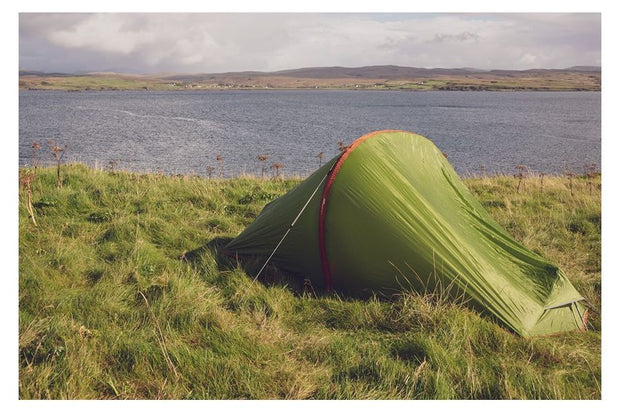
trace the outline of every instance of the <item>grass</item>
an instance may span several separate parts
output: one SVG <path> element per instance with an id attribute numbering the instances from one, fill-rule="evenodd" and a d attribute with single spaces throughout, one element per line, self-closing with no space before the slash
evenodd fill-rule
<path id="1" fill-rule="evenodd" d="M 593 310 L 588 332 L 522 339 L 466 307 L 432 295 L 422 296 L 406 293 L 391 300 L 375 298 L 361 300 L 320 291 L 275 271 L 255 283 L 244 267 L 217 254 L 218 246 L 238 233 L 255 218 L 265 204 L 299 183 L 298 179 L 271 180 L 245 177 L 227 180 L 104 171 L 76 164 L 63 166 L 63 187 L 57 188 L 54 168 L 40 168 L 31 188 L 37 227 L 28 217 L 25 190 L 19 197 L 19 397 L 23 399 L 601 399 L 601 337 L 600 314 L 601 280 L 601 239 L 600 176 L 595 176 L 591 195 L 585 177 L 574 177 L 571 197 L 566 177 L 546 177 L 541 190 L 538 177 L 525 177 L 517 194 L 515 178 L 505 176 L 469 178 L 466 183 L 496 219 L 521 242 L 560 265 L 577 288 L 586 296 Z"/>
<path id="2" fill-rule="evenodd" d="M 344 78 L 298 78 L 274 74 L 267 76 L 250 76 L 238 73 L 207 76 L 195 76 L 191 81 L 179 79 L 175 80 L 154 76 L 104 73 L 80 75 L 23 75 L 19 77 L 19 89 L 80 91 L 84 90 L 183 90 L 240 89 L 244 90 L 261 89 L 300 89 L 395 90 L 467 90 L 513 91 L 534 90 L 573 91 L 578 90 L 601 91 L 601 73 L 563 72 L 551 72 L 538 73 L 519 72 L 515 73 L 488 72 L 466 75 L 454 75 L 436 74 L 431 77 L 421 77 L 410 79 L 394 79 L 354 77 Z"/>
<path id="3" fill-rule="evenodd" d="M 56 90 L 133 90 L 156 89 L 169 89 L 168 84 L 163 81 L 156 81 L 147 77 L 141 77 L 126 75 L 85 75 L 83 76 L 48 76 L 20 77 L 19 87 L 25 89 Z"/>

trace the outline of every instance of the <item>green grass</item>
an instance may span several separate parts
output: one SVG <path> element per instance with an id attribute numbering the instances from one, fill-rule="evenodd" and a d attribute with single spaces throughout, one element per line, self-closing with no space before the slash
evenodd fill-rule
<path id="1" fill-rule="evenodd" d="M 435 296 L 404 294 L 393 299 L 358 299 L 320 291 L 273 270 L 257 283 L 241 264 L 223 259 L 217 249 L 249 224 L 266 203 L 298 184 L 298 178 L 279 181 L 244 178 L 225 180 L 95 170 L 79 164 L 63 167 L 63 187 L 56 188 L 54 168 L 40 168 L 32 189 L 37 226 L 28 218 L 25 190 L 19 196 L 19 398 L 24 399 L 601 399 L 601 363 L 600 299 L 601 295 L 601 236 L 600 176 L 595 178 L 590 192 L 586 178 L 575 178 L 572 197 L 565 177 L 546 177 L 541 190 L 539 178 L 526 178 L 518 194 L 514 177 L 467 178 L 466 183 L 491 213 L 518 240 L 561 266 L 592 307 L 588 332 L 522 339 L 463 305 Z"/>
<path id="2" fill-rule="evenodd" d="M 20 78 L 19 87 L 25 89 L 56 90 L 119 90 L 170 89 L 167 83 L 162 80 L 157 81 L 146 77 L 109 75 L 86 75 L 82 76 L 74 76 L 24 77 Z"/>
<path id="3" fill-rule="evenodd" d="M 565 91 L 584 90 L 601 91 L 600 73 L 561 72 L 533 73 L 518 73 L 506 74 L 487 72 L 474 75 L 450 75 L 438 74 L 433 77 L 424 77 L 408 79 L 336 78 L 298 78 L 277 75 L 250 77 L 238 74 L 228 74 L 208 76 L 193 76 L 191 81 L 179 79 L 174 81 L 168 77 L 106 73 L 79 75 L 23 75 L 19 77 L 19 89 L 80 91 L 85 90 L 184 90 L 241 89 L 241 90 L 270 88 L 281 89 L 353 89 L 386 90 L 486 90 L 494 91 L 529 90 L 544 90 Z"/>

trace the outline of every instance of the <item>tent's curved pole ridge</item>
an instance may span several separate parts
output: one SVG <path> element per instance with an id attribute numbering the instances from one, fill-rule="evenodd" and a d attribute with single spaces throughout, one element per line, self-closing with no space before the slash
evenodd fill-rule
<path id="1" fill-rule="evenodd" d="M 342 165 L 353 150 L 363 142 L 372 137 L 380 134 L 398 132 L 406 132 L 401 130 L 381 130 L 369 133 L 358 138 L 350 145 L 345 149 L 336 162 L 330 170 L 327 176 L 327 180 L 323 188 L 319 211 L 318 228 L 319 247 L 320 253 L 321 265 L 325 288 L 329 289 L 333 289 L 333 278 L 327 254 L 325 234 L 327 210 L 327 205 L 332 186 Z"/>

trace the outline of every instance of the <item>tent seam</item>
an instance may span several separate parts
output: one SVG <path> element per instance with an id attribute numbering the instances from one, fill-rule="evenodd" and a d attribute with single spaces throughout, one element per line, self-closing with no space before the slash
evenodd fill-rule
<path id="1" fill-rule="evenodd" d="M 324 286 L 331 290 L 333 287 L 333 276 L 327 253 L 327 249 L 325 235 L 325 227 L 327 212 L 327 204 L 329 196 L 331 192 L 331 188 L 342 165 L 353 150 L 363 142 L 368 139 L 379 134 L 399 132 L 400 133 L 411 133 L 401 130 L 391 130 L 387 129 L 369 133 L 358 138 L 345 149 L 331 169 L 328 174 L 327 180 L 323 188 L 319 212 L 318 232 L 321 267 L 323 275 Z"/>

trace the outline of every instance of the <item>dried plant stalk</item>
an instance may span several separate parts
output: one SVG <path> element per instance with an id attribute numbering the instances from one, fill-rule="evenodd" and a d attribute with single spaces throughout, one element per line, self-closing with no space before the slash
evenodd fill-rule
<path id="1" fill-rule="evenodd" d="M 518 184 L 516 190 L 517 194 L 518 193 L 521 187 L 523 178 L 525 177 L 524 173 L 525 167 L 524 165 L 517 165 L 516 168 L 517 169 L 519 170 L 518 174 L 515 174 L 514 177 L 518 179 Z"/>
<path id="2" fill-rule="evenodd" d="M 275 170 L 275 174 L 274 179 L 276 179 L 276 180 L 280 178 L 280 169 L 283 168 L 284 165 L 280 163 L 273 163 L 270 168 L 273 170 Z"/>
<path id="3" fill-rule="evenodd" d="M 224 159 L 222 155 L 217 155 L 216 158 L 217 163 L 219 167 L 219 178 L 222 178 L 223 176 L 223 167 L 222 163 L 223 159 Z"/>
<path id="4" fill-rule="evenodd" d="M 261 164 L 261 179 L 264 179 L 264 175 L 265 171 L 266 168 L 265 163 L 268 159 L 268 155 L 262 154 L 264 155 L 259 155 L 257 158 Z"/>
<path id="5" fill-rule="evenodd" d="M 574 174 L 571 172 L 567 172 L 564 174 L 568 177 L 569 181 L 569 187 L 571 196 L 574 196 L 573 189 L 573 178 Z"/>
<path id="6" fill-rule="evenodd" d="M 30 218 L 35 226 L 38 226 L 35 218 L 34 211 L 32 204 L 32 196 L 31 185 L 35 178 L 35 174 L 27 169 L 26 171 L 20 174 L 20 183 L 26 190 L 27 197 L 26 208 L 28 212 Z"/>
<path id="7" fill-rule="evenodd" d="M 212 175 L 215 169 L 213 166 L 207 166 L 206 169 L 207 175 L 210 180 L 212 177 Z"/>
<path id="8" fill-rule="evenodd" d="M 319 162 L 319 169 L 322 165 L 322 160 L 324 156 L 324 152 L 320 152 L 316 157 L 318 158 Z"/>
<path id="9" fill-rule="evenodd" d="M 59 189 L 62 185 L 61 174 L 61 161 L 65 154 L 68 147 L 66 144 L 62 147 L 58 146 L 54 140 L 49 140 L 48 142 L 50 145 L 51 152 L 55 159 L 57 164 L 57 186 Z"/>

